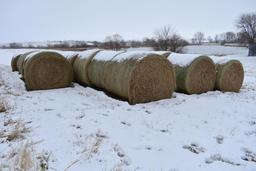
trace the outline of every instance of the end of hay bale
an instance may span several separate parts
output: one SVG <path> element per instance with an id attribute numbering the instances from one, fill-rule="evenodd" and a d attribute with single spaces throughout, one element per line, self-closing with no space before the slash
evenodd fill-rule
<path id="1" fill-rule="evenodd" d="M 13 56 L 13 57 L 11 61 L 11 65 L 13 73 L 14 71 L 18 71 L 18 67 L 17 64 L 18 60 L 21 55 L 20 54 Z"/>
<path id="2" fill-rule="evenodd" d="M 134 69 L 130 80 L 129 99 L 129 103 L 132 104 L 150 102 L 170 98 L 172 95 L 176 87 L 176 81 L 175 74 L 173 66 L 169 60 L 162 56 L 159 56 L 155 54 L 151 54 L 139 61 L 136 65 Z"/>
<path id="3" fill-rule="evenodd" d="M 65 57 L 64 57 L 60 54 L 56 52 L 50 51 L 42 51 L 38 52 L 35 52 L 28 55 L 25 60 L 24 65 L 24 73 L 23 73 L 26 86 L 28 90 L 43 90 L 59 88 L 63 88 L 71 85 L 71 83 L 73 79 L 73 70 L 71 65 Z"/>
<path id="4" fill-rule="evenodd" d="M 219 90 L 225 92 L 239 92 L 239 91 L 242 86 L 244 78 L 244 70 L 242 65 L 240 61 L 236 60 L 231 60 L 227 62 L 222 64 L 218 64 L 216 65 L 217 73 L 215 87 L 216 90 Z"/>
<path id="5" fill-rule="evenodd" d="M 182 67 L 177 66 L 175 69 L 176 70 L 177 82 L 177 91 L 180 92 L 188 94 L 199 94 L 214 90 L 216 75 L 215 65 L 211 58 L 210 58 L 206 56 L 200 56 L 192 61 L 188 66 Z"/>

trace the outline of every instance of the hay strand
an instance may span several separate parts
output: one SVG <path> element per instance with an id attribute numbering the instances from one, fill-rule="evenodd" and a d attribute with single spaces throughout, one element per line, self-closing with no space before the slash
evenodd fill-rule
<path id="1" fill-rule="evenodd" d="M 231 60 L 229 61 L 224 63 L 218 64 L 216 64 L 216 68 L 217 72 L 216 78 L 215 89 L 218 90 L 225 92 L 239 92 L 239 91 L 242 86 L 244 78 L 244 70 L 242 65 L 240 61 L 236 60 Z"/>

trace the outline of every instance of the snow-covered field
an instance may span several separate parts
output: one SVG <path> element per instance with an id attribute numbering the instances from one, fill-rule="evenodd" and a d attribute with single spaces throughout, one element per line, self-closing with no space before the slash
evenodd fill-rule
<path id="1" fill-rule="evenodd" d="M 7 108 L 6 112 L 0 113 L 0 169 L 9 170 L 18 166 L 25 166 L 23 158 L 29 158 L 31 166 L 38 162 L 41 168 L 48 165 L 49 170 L 96 171 L 119 171 L 123 170 L 136 171 L 221 171 L 256 171 L 256 57 L 246 57 L 247 49 L 233 48 L 232 52 L 222 47 L 209 48 L 197 47 L 188 47 L 188 53 L 200 53 L 212 55 L 218 53 L 232 55 L 220 57 L 226 59 L 237 58 L 243 63 L 245 71 L 245 80 L 240 93 L 224 93 L 216 91 L 198 95 L 188 95 L 177 93 L 170 99 L 144 104 L 130 105 L 126 102 L 114 99 L 101 92 L 88 87 L 83 87 L 77 84 L 70 88 L 42 91 L 26 92 L 24 86 L 17 73 L 12 73 L 9 65 L 12 55 L 25 50 L 0 50 L 0 91 L 1 99 Z M 16 136 L 9 136 L 14 132 Z"/>
<path id="2" fill-rule="evenodd" d="M 187 46 L 183 49 L 184 53 L 200 54 L 213 55 L 219 56 L 232 55 L 237 55 L 246 56 L 248 53 L 248 48 L 244 47 L 231 47 L 227 46 L 209 45 L 201 45 L 203 46 L 189 45 L 191 46 Z"/>

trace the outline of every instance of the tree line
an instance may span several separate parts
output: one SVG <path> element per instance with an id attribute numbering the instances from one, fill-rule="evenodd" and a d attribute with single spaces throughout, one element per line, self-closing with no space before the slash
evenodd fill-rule
<path id="1" fill-rule="evenodd" d="M 85 41 L 57 41 L 43 45 L 38 45 L 30 44 L 24 45 L 21 43 L 10 43 L 9 45 L 5 45 L 6 48 L 85 48 L 83 49 L 95 47 L 106 49 L 119 50 L 124 48 L 128 48 L 133 47 L 133 48 L 140 47 L 151 47 L 156 50 L 170 51 L 175 52 L 181 52 L 183 47 L 190 44 L 195 45 L 200 45 L 206 42 L 213 43 L 217 43 L 223 45 L 230 43 L 235 43 L 241 45 L 248 46 L 249 50 L 249 56 L 255 56 L 256 54 L 256 13 L 250 13 L 246 14 L 242 14 L 237 20 L 235 26 L 239 31 L 236 33 L 231 31 L 216 35 L 213 37 L 209 36 L 206 38 L 204 32 L 196 32 L 191 40 L 191 41 L 186 40 L 171 26 L 165 26 L 157 29 L 153 32 L 152 37 L 146 37 L 141 41 L 137 40 L 133 40 L 125 41 L 123 37 L 118 34 L 114 34 L 106 37 L 103 42 L 95 41 L 89 43 Z"/>

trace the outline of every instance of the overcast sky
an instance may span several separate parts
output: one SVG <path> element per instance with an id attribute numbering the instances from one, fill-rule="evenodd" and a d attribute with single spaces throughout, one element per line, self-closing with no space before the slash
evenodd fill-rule
<path id="1" fill-rule="evenodd" d="M 228 31 L 236 31 L 235 25 L 235 21 L 241 13 L 256 12 L 256 0 L 0 0 L 0 42 L 11 42 L 57 40 L 97 40 L 102 41 L 108 35 L 119 33 L 125 40 L 137 39 L 141 39 L 147 36 L 152 36 L 155 29 L 167 25 L 173 26 L 177 32 L 187 39 L 192 38 L 193 34 L 198 31 L 202 31 L 207 35 L 213 35 Z"/>

